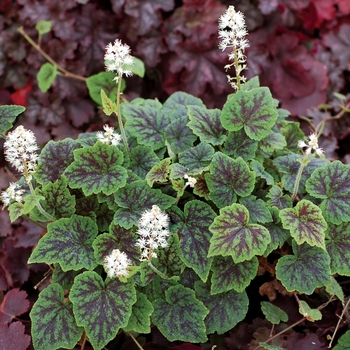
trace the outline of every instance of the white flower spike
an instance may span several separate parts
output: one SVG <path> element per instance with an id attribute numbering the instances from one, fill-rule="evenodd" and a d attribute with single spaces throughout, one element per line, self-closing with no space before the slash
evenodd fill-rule
<path id="1" fill-rule="evenodd" d="M 312 133 L 308 136 L 310 141 L 307 143 L 301 140 L 298 141 L 298 147 L 303 149 L 304 154 L 307 155 L 315 153 L 319 156 L 322 156 L 324 153 L 323 149 L 318 146 L 318 139 L 316 134 Z"/>
<path id="2" fill-rule="evenodd" d="M 106 144 L 111 144 L 109 145 L 117 146 L 121 141 L 121 135 L 114 133 L 114 128 L 107 125 L 104 125 L 103 128 L 105 131 L 104 133 L 100 131 L 97 132 L 96 136 L 98 139 L 100 141 Z"/>
<path id="3" fill-rule="evenodd" d="M 129 259 L 128 258 L 126 253 L 122 252 L 118 249 L 114 249 L 109 255 L 105 257 L 104 262 L 104 267 L 108 277 L 110 278 L 119 277 L 127 277 L 129 273 L 128 268 L 131 264 L 131 260 Z"/>

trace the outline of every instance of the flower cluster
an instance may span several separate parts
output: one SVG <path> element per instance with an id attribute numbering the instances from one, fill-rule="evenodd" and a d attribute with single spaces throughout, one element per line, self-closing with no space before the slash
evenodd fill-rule
<path id="1" fill-rule="evenodd" d="M 195 188 L 194 187 L 197 181 L 194 177 L 189 176 L 188 174 L 184 174 L 183 178 L 184 176 L 184 180 L 185 179 L 187 180 L 185 184 L 185 186 L 190 186 L 191 188 Z"/>
<path id="2" fill-rule="evenodd" d="M 157 254 L 154 252 L 157 248 L 162 247 L 163 248 L 168 246 L 167 239 L 169 235 L 169 218 L 167 214 L 163 213 L 157 205 L 153 205 L 151 210 L 146 210 L 142 215 L 139 221 L 139 227 L 137 233 L 140 237 L 137 241 L 136 246 L 140 247 L 141 251 L 141 260 L 149 261 L 153 258 L 157 258 Z"/>
<path id="3" fill-rule="evenodd" d="M 131 264 L 131 260 L 129 259 L 128 258 L 126 253 L 122 252 L 118 249 L 114 249 L 109 255 L 105 257 L 104 262 L 104 267 L 108 277 L 112 278 L 117 277 L 127 277 L 129 273 L 128 268 Z"/>
<path id="4" fill-rule="evenodd" d="M 249 46 L 249 42 L 245 37 L 248 33 L 246 29 L 244 17 L 243 13 L 235 10 L 234 6 L 229 6 L 225 13 L 219 18 L 219 37 L 221 40 L 219 47 L 223 52 L 227 48 L 232 48 L 232 52 L 228 54 L 229 60 L 233 62 L 225 66 L 226 71 L 234 65 L 235 69 L 236 77 L 227 76 L 228 81 L 233 88 L 238 89 L 240 88 L 240 83 L 245 82 L 246 78 L 244 76 L 240 76 L 242 71 L 246 68 L 246 57 L 244 54 L 245 49 Z"/>
<path id="5" fill-rule="evenodd" d="M 15 201 L 21 203 L 23 200 L 22 196 L 25 191 L 19 187 L 20 186 L 16 183 L 10 183 L 9 187 L 4 191 L 3 191 L 1 195 L 1 199 L 4 205 L 4 208 L 9 205 L 12 201 Z"/>
<path id="6" fill-rule="evenodd" d="M 119 134 L 115 134 L 114 132 L 114 128 L 107 125 L 104 125 L 103 128 L 105 131 L 104 133 L 100 131 L 98 131 L 96 135 L 99 141 L 103 142 L 104 143 L 116 146 L 120 143 L 121 139 L 121 137 Z"/>
<path id="7" fill-rule="evenodd" d="M 22 126 L 18 126 L 14 131 L 8 133 L 4 146 L 5 159 L 21 173 L 26 177 L 27 182 L 31 182 L 31 173 L 35 172 L 36 167 L 38 158 L 37 152 L 38 148 L 35 135 L 31 130 L 27 130 Z"/>
<path id="8" fill-rule="evenodd" d="M 130 54 L 130 48 L 127 44 L 123 44 L 119 39 L 116 39 L 113 44 L 109 43 L 106 48 L 104 59 L 105 59 L 106 71 L 116 72 L 117 74 L 114 80 L 117 82 L 123 75 L 128 76 L 132 76 L 132 71 L 125 69 L 124 65 L 133 65 L 133 58 Z"/>
<path id="9" fill-rule="evenodd" d="M 308 136 L 310 141 L 307 143 L 306 143 L 303 141 L 299 140 L 298 143 L 298 147 L 303 149 L 304 154 L 307 155 L 315 153 L 319 156 L 322 156 L 324 153 L 325 152 L 321 149 L 323 148 L 319 148 L 317 135 L 313 133 L 312 133 Z"/>

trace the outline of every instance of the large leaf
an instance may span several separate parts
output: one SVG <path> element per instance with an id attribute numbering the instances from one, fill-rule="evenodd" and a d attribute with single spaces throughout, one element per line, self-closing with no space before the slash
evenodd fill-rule
<path id="1" fill-rule="evenodd" d="M 350 221 L 350 164 L 344 165 L 339 161 L 335 161 L 322 168 L 316 169 L 306 183 L 306 188 L 310 195 L 316 198 L 320 198 L 322 200 L 320 207 L 326 220 L 335 224 L 339 224 L 343 222 Z"/>
<path id="2" fill-rule="evenodd" d="M 287 208 L 280 211 L 280 217 L 284 228 L 290 230 L 291 235 L 296 241 L 300 245 L 305 242 L 312 246 L 318 246 L 325 249 L 325 231 L 327 227 L 327 224 L 322 215 L 321 209 L 317 206 L 308 200 L 303 199 L 293 208 Z"/>
<path id="3" fill-rule="evenodd" d="M 64 291 L 60 285 L 56 283 L 52 283 L 39 294 L 39 298 L 34 305 L 30 313 L 30 317 L 32 322 L 32 332 L 33 342 L 35 349 L 40 350 L 64 348 L 73 348 L 80 338 L 83 332 L 83 328 L 77 326 L 73 312 L 73 307 L 70 301 L 65 301 Z"/>
<path id="4" fill-rule="evenodd" d="M 256 255 L 262 255 L 271 239 L 269 232 L 265 227 L 257 224 L 249 224 L 249 212 L 243 205 L 237 204 L 233 204 L 230 206 L 220 209 L 220 215 L 215 218 L 214 221 L 209 228 L 213 235 L 210 242 L 210 246 L 208 254 L 209 257 L 218 255 L 227 256 L 231 255 L 235 263 L 237 263 L 252 259 Z"/>
<path id="5" fill-rule="evenodd" d="M 278 116 L 277 110 L 274 104 L 270 90 L 266 87 L 260 87 L 258 88 L 254 88 L 248 91 L 237 91 L 225 104 L 222 111 L 221 118 L 222 123 L 225 128 L 230 131 L 236 131 L 244 128 L 245 132 L 251 139 L 259 141 L 268 135 Z"/>
<path id="6" fill-rule="evenodd" d="M 196 299 L 194 291 L 179 284 L 166 290 L 165 295 L 165 299 L 157 299 L 153 302 L 154 312 L 152 316 L 152 321 L 158 328 L 163 335 L 170 341 L 182 341 L 196 343 L 207 341 L 206 330 L 204 322 L 204 319 L 208 313 L 208 310 L 200 300 Z"/>
<path id="7" fill-rule="evenodd" d="M 63 218 L 47 225 L 48 231 L 45 236 L 41 238 L 38 244 L 33 251 L 27 263 L 33 263 L 44 262 L 48 264 L 55 263 L 59 263 L 64 271 L 71 270 L 77 270 L 84 268 L 90 270 L 94 269 L 97 265 L 93 256 L 94 252 L 92 244 L 98 232 L 96 223 L 91 218 L 74 215 L 70 218 Z"/>
<path id="8" fill-rule="evenodd" d="M 174 220 L 176 224 L 176 231 L 179 235 L 180 241 L 180 256 L 186 266 L 191 267 L 200 277 L 204 282 L 207 279 L 212 261 L 212 258 L 207 259 L 207 255 L 210 243 L 211 234 L 208 228 L 213 221 L 216 215 L 215 213 L 208 204 L 197 200 L 193 200 L 186 203 L 184 208 L 184 212 L 180 222 L 178 218 Z"/>
<path id="9" fill-rule="evenodd" d="M 195 284 L 195 290 L 197 298 L 201 300 L 210 311 L 204 320 L 206 325 L 207 332 L 208 334 L 216 332 L 219 334 L 223 334 L 231 329 L 239 322 L 244 319 L 248 310 L 249 301 L 246 292 L 239 293 L 233 290 L 228 292 L 214 295 L 210 295 L 210 286 L 198 280 Z"/>
<path id="10" fill-rule="evenodd" d="M 13 122 L 14 122 L 17 116 L 25 111 L 25 107 L 16 105 L 1 105 L 0 108 L 0 134 L 3 134 L 13 127 Z"/>
<path id="11" fill-rule="evenodd" d="M 180 164 L 188 168 L 188 173 L 193 175 L 202 173 L 203 171 L 207 170 L 211 160 L 215 152 L 214 148 L 210 145 L 206 143 L 200 143 L 200 144 L 185 151 L 179 154 L 179 160 Z"/>
<path id="12" fill-rule="evenodd" d="M 241 157 L 235 160 L 220 152 L 216 152 L 210 165 L 210 174 L 206 174 L 205 178 L 210 192 L 210 199 L 220 208 L 230 205 L 236 201 L 238 195 L 242 197 L 245 197 L 250 195 L 254 188 L 255 180 L 255 174 L 249 168 L 245 161 Z"/>
<path id="13" fill-rule="evenodd" d="M 69 296 L 73 304 L 73 308 L 76 319 L 78 325 L 83 326 L 90 341 L 95 349 L 102 349 L 110 340 L 114 339 L 120 328 L 126 327 L 132 311 L 132 306 L 136 301 L 136 293 L 133 282 L 123 283 L 116 279 L 108 279 L 105 281 L 95 272 L 84 272 L 76 277 Z"/>
<path id="14" fill-rule="evenodd" d="M 293 251 L 294 255 L 285 255 L 279 259 L 276 268 L 276 276 L 282 283 L 289 292 L 297 291 L 301 293 L 310 294 L 314 292 L 315 288 L 323 286 L 330 282 L 330 257 L 324 250 L 318 247 L 311 247 L 305 243 L 299 246 L 293 240 Z"/>
<path id="15" fill-rule="evenodd" d="M 125 185 L 127 177 L 127 170 L 121 166 L 124 158 L 122 152 L 115 146 L 110 146 L 99 141 L 93 146 L 86 147 L 74 151 L 74 162 L 69 166 L 67 168 L 64 175 L 68 178 L 70 188 L 81 188 L 86 196 L 102 192 L 108 195 L 113 193 Z"/>

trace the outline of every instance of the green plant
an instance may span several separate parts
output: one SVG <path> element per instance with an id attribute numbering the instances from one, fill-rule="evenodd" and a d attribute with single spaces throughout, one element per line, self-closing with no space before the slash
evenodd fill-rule
<path id="1" fill-rule="evenodd" d="M 40 295 L 31 312 L 33 342 L 36 349 L 73 348 L 84 334 L 95 349 L 101 349 L 120 332 L 149 333 L 153 324 L 171 341 L 206 342 L 208 334 L 227 332 L 245 317 L 249 303 L 246 289 L 257 273 L 260 257 L 270 257 L 272 252 L 277 260 L 275 277 L 289 293 L 312 294 L 316 288 L 325 287 L 329 294 L 343 298 L 333 274 L 350 275 L 350 250 L 348 244 L 350 232 L 350 166 L 327 160 L 318 146 L 316 129 L 307 143 L 298 123 L 287 120 L 289 113 L 280 108 L 267 87 L 261 87 L 257 77 L 245 82 L 240 74 L 244 67 L 245 32 L 235 32 L 235 26 L 243 27 L 240 19 L 233 21 L 223 16 L 221 20 L 221 37 L 230 43 L 224 47 L 232 47 L 236 76 L 228 80 L 237 91 L 229 96 L 222 110 L 206 108 L 201 100 L 183 92 L 176 92 L 163 103 L 139 98 L 127 103 L 119 101 L 121 76 L 125 71 L 117 71 L 117 100 L 111 100 L 102 90 L 101 103 L 106 115 L 117 113 L 120 136 L 110 126 L 104 126 L 105 132 L 82 134 L 77 140 L 69 139 L 48 142 L 37 157 L 34 135 L 21 126 L 6 135 L 16 116 L 24 110 L 17 106 L 1 106 L 0 131 L 6 139 L 5 146 L 6 158 L 24 177 L 3 192 L 2 198 L 13 222 L 22 215 L 48 229 L 33 251 L 28 263 L 47 263 L 53 267 L 52 283 Z M 266 317 L 275 324 L 286 320 L 285 314 Z M 264 303 L 261 308 L 267 316 L 277 311 Z M 300 301 L 301 313 L 307 318 L 307 303 Z M 313 311 L 313 320 L 320 317 Z"/>

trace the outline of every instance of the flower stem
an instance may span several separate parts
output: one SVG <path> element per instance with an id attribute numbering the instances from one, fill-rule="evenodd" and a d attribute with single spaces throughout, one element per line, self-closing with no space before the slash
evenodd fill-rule
<path id="1" fill-rule="evenodd" d="M 292 201 L 294 202 L 297 196 L 299 188 L 300 181 L 301 179 L 302 173 L 305 167 L 310 161 L 308 157 L 306 156 L 304 156 L 304 158 L 298 160 L 300 163 L 294 186 L 292 197 Z"/>
<path id="2" fill-rule="evenodd" d="M 148 264 L 152 270 L 156 273 L 161 277 L 164 279 L 165 279 L 169 280 L 170 278 L 161 272 L 153 265 L 151 261 L 149 261 Z"/>

